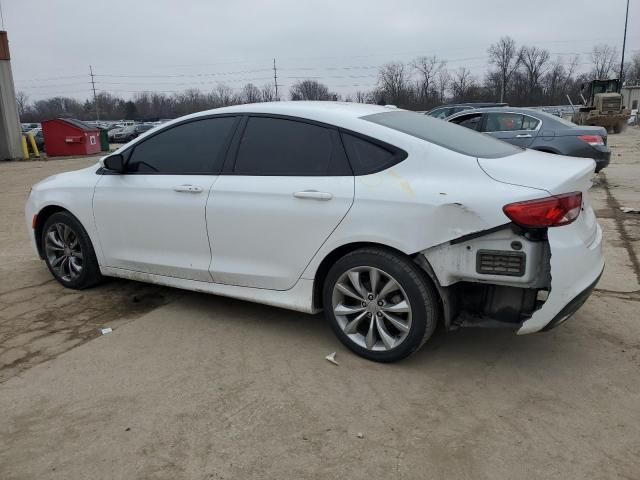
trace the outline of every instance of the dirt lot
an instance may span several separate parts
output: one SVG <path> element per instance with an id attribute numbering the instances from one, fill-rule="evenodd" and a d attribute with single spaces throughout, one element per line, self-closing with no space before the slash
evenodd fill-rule
<path id="1" fill-rule="evenodd" d="M 89 165 L 95 158 L 0 164 L 0 479 L 196 478 L 200 479 L 259 478 L 439 478 L 502 479 L 535 478 L 584 479 L 640 478 L 640 265 L 640 215 L 621 213 L 619 206 L 640 208 L 640 129 L 609 137 L 614 153 L 611 166 L 599 178 L 592 194 L 606 239 L 607 268 L 595 294 L 571 321 L 547 334 L 518 337 L 496 330 L 462 330 L 434 338 L 420 353 L 404 362 L 385 366 L 364 361 L 343 349 L 319 316 L 311 316 L 227 299 L 116 280 L 84 292 L 66 291 L 53 281 L 28 244 L 22 209 L 30 185 L 48 175 Z M 329 364 L 323 357 L 336 349 L 340 367 Z M 114 333 L 100 337 L 96 331 L 100 326 L 114 327 Z"/>

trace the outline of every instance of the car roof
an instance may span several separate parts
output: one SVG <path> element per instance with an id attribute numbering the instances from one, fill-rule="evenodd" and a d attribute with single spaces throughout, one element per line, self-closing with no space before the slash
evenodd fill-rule
<path id="1" fill-rule="evenodd" d="M 278 115 L 298 117 L 339 126 L 364 116 L 373 114 L 399 110 L 395 107 L 391 107 L 348 102 L 318 101 L 285 101 L 281 102 L 269 102 L 229 106 L 200 112 L 176 119 L 181 120 L 202 117 L 217 114 L 234 114 L 253 113 Z"/>
<path id="2" fill-rule="evenodd" d="M 552 115 L 547 113 L 540 110 L 530 108 L 518 107 L 481 107 L 483 108 L 472 109 L 459 112 L 450 116 L 449 118 L 457 117 L 458 116 L 471 114 L 475 112 L 486 113 L 498 112 L 499 113 L 512 113 L 532 115 L 538 115 L 546 117 L 555 117 Z"/>

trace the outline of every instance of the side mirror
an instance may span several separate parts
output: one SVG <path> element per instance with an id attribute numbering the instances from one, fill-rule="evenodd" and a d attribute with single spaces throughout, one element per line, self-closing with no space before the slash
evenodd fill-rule
<path id="1" fill-rule="evenodd" d="M 124 170 L 124 157 L 120 154 L 113 154 L 102 159 L 101 162 L 103 167 L 107 170 L 119 173 L 122 173 Z"/>

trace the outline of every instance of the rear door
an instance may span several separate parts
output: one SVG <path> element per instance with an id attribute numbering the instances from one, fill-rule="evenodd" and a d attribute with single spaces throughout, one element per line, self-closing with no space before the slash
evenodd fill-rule
<path id="1" fill-rule="evenodd" d="M 214 281 L 220 283 L 279 290 L 286 290 L 293 287 L 314 255 L 345 216 L 352 204 L 354 195 L 354 180 L 337 129 L 296 119 L 258 115 L 246 117 L 231 147 L 232 157 L 212 189 L 206 208 L 207 226 L 213 255 L 210 269 Z"/>
<path id="2" fill-rule="evenodd" d="M 486 112 L 486 119 L 482 131 L 502 140 L 523 148 L 529 147 L 537 135 L 541 125 L 541 121 L 531 116 L 518 113 L 500 112 Z"/>

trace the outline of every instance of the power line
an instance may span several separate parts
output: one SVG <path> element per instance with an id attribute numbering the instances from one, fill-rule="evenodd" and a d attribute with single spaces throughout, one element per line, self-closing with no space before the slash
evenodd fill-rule
<path id="1" fill-rule="evenodd" d="M 235 83 L 247 83 L 267 80 L 271 80 L 272 77 L 254 77 L 252 78 L 237 79 L 222 81 L 221 80 L 207 81 L 174 82 L 153 81 L 147 82 L 118 82 L 104 81 L 100 80 L 96 81 L 96 84 L 105 85 L 136 85 L 140 86 L 149 85 L 203 85 Z"/>
<path id="2" fill-rule="evenodd" d="M 16 80 L 17 83 L 23 83 L 36 82 L 52 80 L 58 80 L 78 78 L 86 78 L 86 73 L 81 75 L 58 76 L 56 77 L 47 77 L 35 78 L 23 80 Z"/>
<path id="3" fill-rule="evenodd" d="M 27 86 L 23 89 L 40 89 L 45 88 L 43 89 L 54 88 L 63 87 L 74 86 L 78 86 L 82 85 L 86 86 L 90 84 L 89 82 L 83 82 L 79 83 L 69 83 L 63 84 L 49 85 L 45 85 Z"/>
<path id="4" fill-rule="evenodd" d="M 171 78 L 194 77 L 222 76 L 240 74 L 266 72 L 271 71 L 270 67 L 265 69 L 259 69 L 235 71 L 225 72 L 203 73 L 179 74 L 170 74 L 166 75 L 162 74 L 158 75 L 152 74 L 96 74 L 96 77 L 107 77 L 130 78 Z"/>

